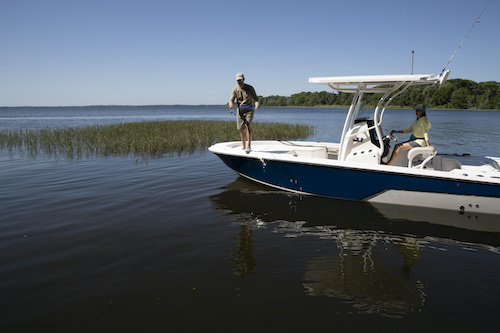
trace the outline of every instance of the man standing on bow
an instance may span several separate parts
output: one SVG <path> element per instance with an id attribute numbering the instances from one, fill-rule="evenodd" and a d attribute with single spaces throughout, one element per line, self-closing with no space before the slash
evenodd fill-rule
<path id="1" fill-rule="evenodd" d="M 253 119 L 254 111 L 255 110 L 259 109 L 259 103 L 257 94 L 252 86 L 244 83 L 245 78 L 241 72 L 236 75 L 237 86 L 233 88 L 229 102 L 229 107 L 231 110 L 231 114 L 234 105 L 234 101 L 236 100 L 237 106 L 237 129 L 239 129 L 244 151 L 245 150 L 248 154 L 251 150 L 251 144 L 252 136 L 251 123 Z M 248 145 L 246 145 L 246 141 L 248 141 Z"/>

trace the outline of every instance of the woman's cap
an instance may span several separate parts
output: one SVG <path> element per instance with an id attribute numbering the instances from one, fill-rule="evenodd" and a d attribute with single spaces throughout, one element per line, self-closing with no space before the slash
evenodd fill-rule
<path id="1" fill-rule="evenodd" d="M 416 111 L 426 111 L 426 107 L 425 104 L 418 104 L 415 108 Z"/>

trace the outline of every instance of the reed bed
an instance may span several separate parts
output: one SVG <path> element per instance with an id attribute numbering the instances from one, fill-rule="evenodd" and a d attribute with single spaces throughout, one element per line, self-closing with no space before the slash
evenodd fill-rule
<path id="1" fill-rule="evenodd" d="M 0 149 L 12 152 L 16 151 L 34 158 L 41 155 L 60 159 L 66 159 L 115 156 L 133 156 L 139 158 L 157 158 L 157 157 L 188 154 L 204 150 L 215 142 L 239 140 L 239 132 L 232 121 L 217 121 L 187 120 L 180 121 L 142 122 L 92 126 L 80 128 L 51 128 L 32 130 L 25 129 L 16 131 L 6 130 L 0 132 Z M 256 122 L 252 124 L 254 140 L 279 139 L 295 139 L 306 138 L 314 132 L 312 126 L 277 123 L 262 123 Z"/>

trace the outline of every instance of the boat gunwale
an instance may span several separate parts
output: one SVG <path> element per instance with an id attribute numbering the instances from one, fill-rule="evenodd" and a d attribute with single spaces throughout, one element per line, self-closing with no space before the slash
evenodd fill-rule
<path id="1" fill-rule="evenodd" d="M 224 146 L 230 143 L 237 143 L 237 141 L 232 142 L 223 142 L 210 147 L 210 151 L 218 155 L 228 155 L 241 158 L 271 161 L 284 162 L 329 168 L 330 167 L 344 169 L 349 169 L 359 171 L 365 170 L 379 173 L 399 175 L 408 175 L 427 178 L 453 180 L 457 181 L 482 184 L 500 185 L 500 172 L 498 178 L 488 177 L 489 173 L 481 176 L 469 174 L 474 170 L 467 169 L 462 173 L 453 173 L 449 171 L 434 170 L 414 168 L 410 168 L 399 166 L 393 166 L 374 164 L 368 164 L 360 162 L 349 162 L 325 158 L 308 157 L 297 155 L 297 156 L 287 153 L 277 153 L 261 151 L 252 151 L 248 154 L 244 151 L 237 148 L 231 148 L 223 150 L 216 150 L 211 147 Z M 264 142 L 274 142 L 272 141 L 261 141 Z"/>

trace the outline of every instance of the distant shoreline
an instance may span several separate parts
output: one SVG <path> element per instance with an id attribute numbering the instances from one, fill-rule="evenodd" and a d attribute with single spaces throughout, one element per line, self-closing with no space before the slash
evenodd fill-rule
<path id="1" fill-rule="evenodd" d="M 75 106 L 0 106 L 0 111 L 3 109 L 11 109 L 34 108 L 44 109 L 69 108 L 140 108 L 138 109 L 147 108 L 176 107 L 186 107 L 190 108 L 199 107 L 215 107 L 228 108 L 227 104 L 192 104 L 194 105 L 186 104 L 167 104 L 161 105 L 154 104 L 156 105 L 97 105 Z M 325 109 L 329 108 L 334 109 L 348 109 L 351 105 L 326 105 L 304 106 L 265 106 L 265 105 L 260 108 L 292 108 Z M 428 110 L 447 111 L 445 110 L 456 111 L 500 111 L 500 109 L 478 109 L 474 108 L 462 109 L 454 109 L 438 107 L 429 107 Z M 389 106 L 387 109 L 411 110 L 414 107 Z"/>
<path id="2" fill-rule="evenodd" d="M 349 109 L 350 105 L 318 105 L 316 106 L 261 106 L 261 108 L 308 108 L 315 109 L 313 108 L 324 109 L 328 108 L 337 109 Z M 467 109 L 454 109 L 435 107 L 431 107 L 426 110 L 449 111 L 500 111 L 500 109 L 477 109 L 473 108 Z M 391 106 L 386 109 L 399 110 L 411 110 L 414 108 L 412 107 Z"/>

